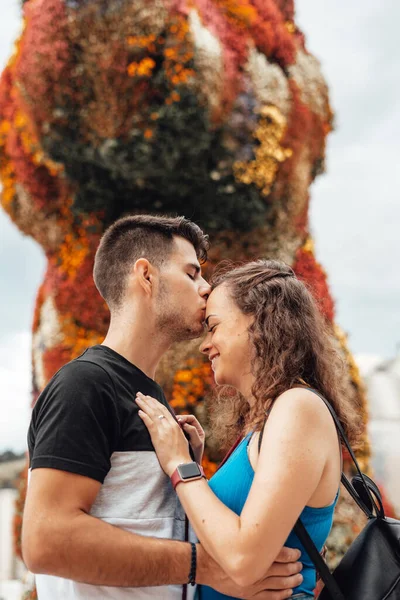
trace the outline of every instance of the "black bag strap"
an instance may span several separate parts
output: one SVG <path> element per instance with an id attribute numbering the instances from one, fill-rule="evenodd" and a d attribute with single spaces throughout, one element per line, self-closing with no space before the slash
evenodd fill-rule
<path id="1" fill-rule="evenodd" d="M 319 573 L 327 588 L 330 593 L 333 600 L 345 600 L 336 582 L 331 574 L 327 565 L 321 556 L 299 517 L 294 527 L 294 531 L 299 538 Z M 260 452 L 266 421 L 265 421 L 259 435 L 258 444 L 258 452 Z"/>
<path id="2" fill-rule="evenodd" d="M 359 475 L 360 481 L 371 504 L 371 507 L 375 508 L 376 514 L 380 514 L 380 511 L 371 493 L 369 485 L 368 485 L 366 476 L 362 473 L 354 453 L 347 439 L 347 437 L 339 420 L 334 410 L 328 401 L 318 392 L 312 388 L 306 387 L 302 389 L 307 389 L 317 395 L 325 404 L 329 410 L 334 421 L 338 432 L 343 442 L 346 447 Z M 341 479 L 343 484 L 356 502 L 367 516 L 371 518 L 373 515 L 367 506 L 363 502 L 363 506 L 360 505 L 360 496 L 355 491 L 352 485 L 343 473 Z"/>
<path id="3" fill-rule="evenodd" d="M 354 453 L 348 441 L 342 426 L 334 410 L 326 399 L 314 389 L 309 387 L 302 387 L 316 394 L 325 404 L 330 412 L 333 419 L 339 435 L 347 449 L 358 473 L 355 479 L 358 484 L 361 485 L 364 492 L 365 500 L 364 500 L 349 481 L 344 473 L 342 473 L 341 480 L 344 486 L 357 504 L 369 518 L 373 517 L 372 509 L 375 508 L 376 514 L 380 516 L 384 516 L 383 509 L 378 488 L 368 477 L 363 474 L 359 466 Z M 299 518 L 294 526 L 294 530 L 314 564 L 331 596 L 331 600 L 345 600 L 345 599 L 337 583 L 315 545 L 300 518 Z M 260 452 L 266 421 L 265 420 L 258 439 L 258 451 Z M 376 504 L 370 490 L 370 485 L 380 504 L 379 509 Z"/>
<path id="4" fill-rule="evenodd" d="M 308 533 L 305 527 L 299 518 L 294 527 L 294 531 L 299 538 L 319 573 L 327 588 L 331 595 L 332 600 L 345 600 L 336 582 L 331 574 L 327 565 L 323 559 Z M 258 452 L 260 452 L 266 420 L 260 432 L 258 443 Z"/>
<path id="5" fill-rule="evenodd" d="M 344 473 L 342 473 L 341 478 L 341 482 L 347 491 L 352 497 L 361 510 L 365 513 L 368 518 L 371 518 L 373 515 L 372 508 L 370 505 L 366 505 L 359 496 L 356 492 L 352 484 L 348 479 Z"/>
<path id="6" fill-rule="evenodd" d="M 345 599 L 336 581 L 332 575 L 326 563 L 319 552 L 306 529 L 300 518 L 299 518 L 294 526 L 294 530 L 319 573 L 321 578 L 330 594 L 332 600 L 345 600 Z"/>
<path id="7" fill-rule="evenodd" d="M 364 494 L 369 502 L 364 502 L 354 488 L 347 478 L 344 473 L 342 473 L 341 480 L 344 486 L 357 504 L 366 515 L 369 518 L 373 517 L 373 510 L 374 508 L 377 515 L 382 516 L 381 506 L 378 507 L 372 494 L 370 489 L 371 485 L 371 480 L 362 473 L 354 453 L 347 439 L 347 437 L 339 420 L 334 410 L 328 401 L 318 392 L 312 388 L 303 386 L 302 389 L 306 389 L 317 395 L 325 404 L 330 412 L 333 419 L 339 435 L 348 451 L 351 458 L 355 466 L 359 476 L 358 480 L 364 489 Z M 266 421 L 265 421 L 259 437 L 258 446 L 259 451 L 260 451 L 263 434 Z"/>

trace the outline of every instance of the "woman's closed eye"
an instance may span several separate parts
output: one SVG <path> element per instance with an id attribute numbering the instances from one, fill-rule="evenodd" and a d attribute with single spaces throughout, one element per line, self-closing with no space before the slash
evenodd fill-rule
<path id="1" fill-rule="evenodd" d="M 218 324 L 216 324 L 212 325 L 210 328 L 209 326 L 208 333 L 212 333 L 215 329 L 217 325 Z"/>

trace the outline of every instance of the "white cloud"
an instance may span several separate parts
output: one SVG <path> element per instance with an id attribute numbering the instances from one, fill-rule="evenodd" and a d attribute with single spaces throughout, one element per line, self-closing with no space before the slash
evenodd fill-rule
<path id="1" fill-rule="evenodd" d="M 316 241 L 317 257 L 328 273 L 333 295 L 337 302 L 337 322 L 350 334 L 349 343 L 356 352 L 378 354 L 388 357 L 393 354 L 400 339 L 400 279 L 397 263 L 400 252 L 398 191 L 400 187 L 400 171 L 398 167 L 400 118 L 398 73 L 400 68 L 400 54 L 397 48 L 396 28 L 400 14 L 400 3 L 395 0 L 365 0 L 361 6 L 344 0 L 322 2 L 315 0 L 296 0 L 297 21 L 306 36 L 308 49 L 319 57 L 330 88 L 331 101 L 336 117 L 336 131 L 328 137 L 326 175 L 317 179 L 311 190 L 311 225 Z"/>
<path id="2" fill-rule="evenodd" d="M 31 388 L 31 334 L 27 331 L 22 331 L 4 337 L 0 343 L 0 452 L 10 448 L 16 451 L 22 451 L 26 449 L 26 436 L 30 418 Z"/>
<path id="3" fill-rule="evenodd" d="M 5 61 L 11 53 L 13 49 L 14 42 L 22 27 L 21 10 L 19 0 L 1 0 L 1 7 L 2 11 L 1 18 L 0 55 L 1 62 L 5 62 Z"/>

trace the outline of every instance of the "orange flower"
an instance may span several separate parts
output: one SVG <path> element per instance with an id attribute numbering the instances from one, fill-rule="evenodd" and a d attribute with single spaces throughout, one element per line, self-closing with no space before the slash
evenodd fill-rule
<path id="1" fill-rule="evenodd" d="M 217 470 L 218 466 L 215 462 L 210 461 L 206 454 L 204 454 L 202 462 L 202 465 L 205 472 L 207 478 L 211 478 Z"/>
<path id="2" fill-rule="evenodd" d="M 154 68 L 156 63 L 152 58 L 146 57 L 142 61 L 138 62 L 133 62 L 128 65 L 127 70 L 129 76 L 132 77 L 136 76 L 143 77 L 150 77 Z"/>
<path id="3" fill-rule="evenodd" d="M 183 382 L 188 382 L 190 381 L 192 377 L 192 373 L 190 371 L 186 370 L 180 370 L 179 372 L 178 370 L 175 376 L 175 381 L 180 383 Z"/>
<path id="4" fill-rule="evenodd" d="M 151 34 L 147 36 L 128 36 L 127 41 L 129 46 L 136 46 L 141 48 L 145 48 L 152 44 L 156 39 L 156 35 L 152 34 Z"/>

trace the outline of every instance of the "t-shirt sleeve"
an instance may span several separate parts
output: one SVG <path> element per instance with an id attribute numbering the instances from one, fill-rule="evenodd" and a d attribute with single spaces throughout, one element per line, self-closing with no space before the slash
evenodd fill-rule
<path id="1" fill-rule="evenodd" d="M 120 429 L 113 382 L 107 372 L 96 364 L 78 360 L 67 364 L 53 377 L 40 396 L 34 409 L 28 435 L 28 440 L 31 469 L 40 468 L 52 468 L 86 476 L 102 483 L 111 467 L 110 458 L 116 446 Z"/>

